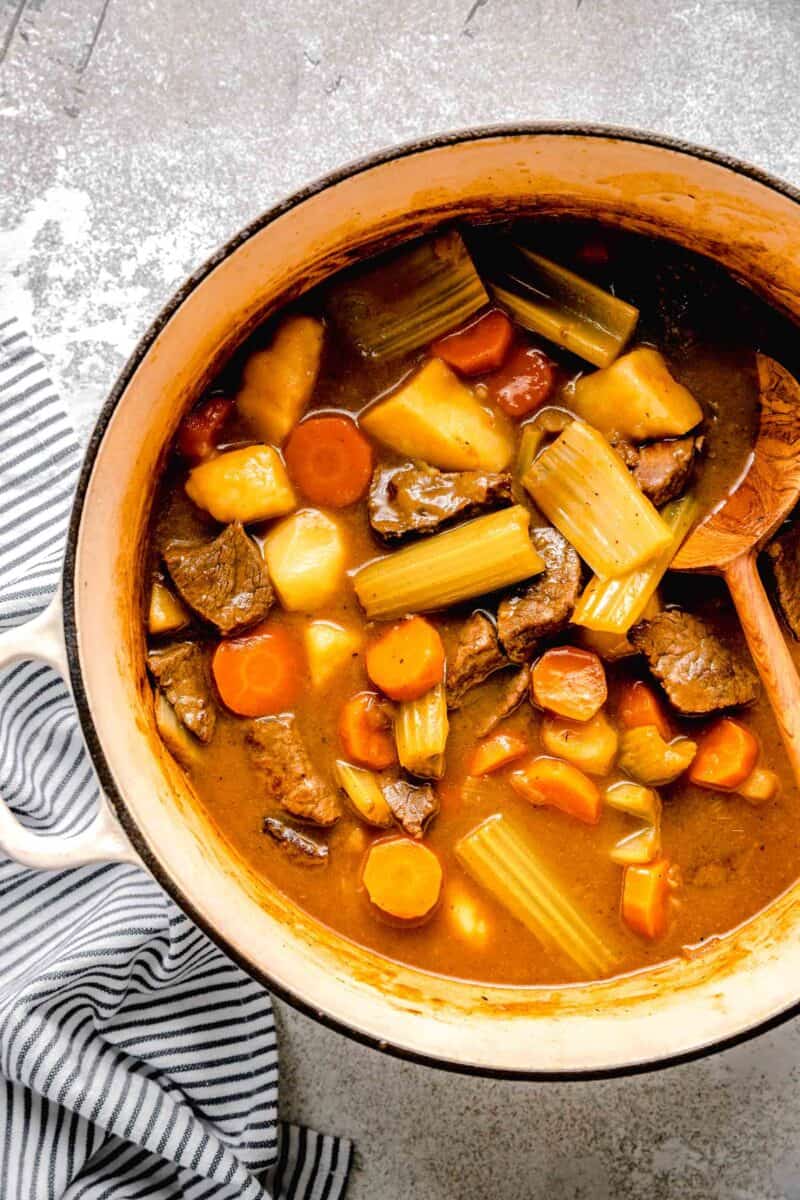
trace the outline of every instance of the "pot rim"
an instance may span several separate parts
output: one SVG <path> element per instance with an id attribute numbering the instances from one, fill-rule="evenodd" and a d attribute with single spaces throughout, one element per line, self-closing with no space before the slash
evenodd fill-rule
<path id="1" fill-rule="evenodd" d="M 62 574 L 64 635 L 70 681 L 82 732 L 101 786 L 141 861 L 168 894 L 218 948 L 252 978 L 300 1013 L 360 1044 L 402 1060 L 458 1074 L 509 1080 L 551 1082 L 585 1081 L 634 1076 L 698 1060 L 746 1042 L 800 1014 L 800 998 L 780 1012 L 730 1036 L 687 1051 L 605 1069 L 558 1071 L 520 1071 L 471 1065 L 416 1052 L 363 1031 L 311 1005 L 300 996 L 280 985 L 236 950 L 195 907 L 150 849 L 129 806 L 117 787 L 97 731 L 82 676 L 78 646 L 75 585 L 77 546 L 87 491 L 96 458 L 108 426 L 132 378 L 159 333 L 198 285 L 223 261 L 253 235 L 304 202 L 346 180 L 381 165 L 433 149 L 496 138 L 550 136 L 593 138 L 644 144 L 703 160 L 750 178 L 800 205 L 800 190 L 787 182 L 734 156 L 665 135 L 623 126 L 569 122 L 533 122 L 476 126 L 424 137 L 365 155 L 322 176 L 265 210 L 220 246 L 178 287 L 150 324 L 120 372 L 96 419 L 83 458 L 69 521 Z"/>

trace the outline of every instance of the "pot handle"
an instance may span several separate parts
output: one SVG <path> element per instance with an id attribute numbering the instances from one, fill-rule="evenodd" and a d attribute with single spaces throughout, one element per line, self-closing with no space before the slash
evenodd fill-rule
<path id="1" fill-rule="evenodd" d="M 79 833 L 66 836 L 39 834 L 25 827 L 14 815 L 0 795 L 0 850 L 13 860 L 23 865 L 39 869 L 61 870 L 101 861 L 119 861 L 143 865 L 118 821 L 105 795 L 101 791 L 97 811 L 88 827 Z M 60 587 L 47 607 L 29 622 L 0 632 L 0 668 L 25 660 L 41 660 L 54 669 L 69 686 L 69 670 L 63 631 L 61 594 Z"/>

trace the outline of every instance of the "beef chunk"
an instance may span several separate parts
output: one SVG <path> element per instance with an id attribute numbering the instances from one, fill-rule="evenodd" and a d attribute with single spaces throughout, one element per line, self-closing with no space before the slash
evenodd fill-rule
<path id="1" fill-rule="evenodd" d="M 525 662 L 530 660 L 540 638 L 559 632 L 569 623 L 580 590 L 582 569 L 578 554 L 559 532 L 551 528 L 541 528 L 532 530 L 532 540 L 546 567 L 522 594 L 502 601 L 498 610 L 498 635 L 505 652 L 512 661 Z"/>
<path id="2" fill-rule="evenodd" d="M 195 643 L 183 642 L 148 652 L 148 667 L 180 721 L 203 743 L 208 743 L 213 736 L 216 720 L 216 710 L 203 652 Z"/>
<path id="3" fill-rule="evenodd" d="M 438 798 L 430 784 L 416 785 L 400 779 L 384 785 L 383 793 L 390 810 L 396 820 L 407 834 L 414 838 L 422 838 L 425 826 L 436 813 L 439 807 Z"/>
<path id="4" fill-rule="evenodd" d="M 795 639 L 800 640 L 800 519 L 784 533 L 773 539 L 766 548 L 766 553 L 770 557 L 779 606 L 786 622 Z"/>
<path id="5" fill-rule="evenodd" d="M 300 820 L 324 826 L 333 825 L 340 816 L 339 803 L 335 792 L 315 771 L 296 727 L 294 715 L 286 714 L 276 717 L 259 718 L 250 723 L 247 738 L 254 761 L 265 776 L 268 794 L 289 813 Z"/>
<path id="6" fill-rule="evenodd" d="M 632 629 L 629 636 L 635 648 L 645 654 L 652 672 L 662 684 L 671 702 L 679 711 L 688 715 L 701 715 L 754 701 L 758 693 L 758 678 L 742 651 L 736 652 L 724 643 L 707 623 L 693 615 L 676 609 L 661 612 L 650 620 L 641 622 Z"/>
<path id="7" fill-rule="evenodd" d="M 302 865 L 314 866 L 327 864 L 329 850 L 327 845 L 319 843 L 276 818 L 266 817 L 263 823 L 263 831 L 275 840 L 293 861 Z"/>
<path id="8" fill-rule="evenodd" d="M 662 440 L 643 445 L 635 449 L 635 461 L 632 467 L 633 475 L 642 491 L 651 501 L 658 508 L 681 495 L 686 489 L 693 468 L 696 450 L 700 439 L 690 436 L 668 440 Z"/>
<path id="9" fill-rule="evenodd" d="M 511 475 L 507 473 L 489 473 L 470 471 L 444 473 L 424 463 L 406 463 L 398 466 L 378 467 L 373 474 L 368 500 L 369 519 L 374 531 L 387 541 L 394 541 L 412 533 L 420 534 L 433 532 L 458 517 L 465 517 L 512 503 Z"/>
<path id="10" fill-rule="evenodd" d="M 507 659 L 500 645 L 494 624 L 483 612 L 474 612 L 463 624 L 454 650 L 447 660 L 446 683 L 447 701 L 449 708 L 458 708 L 469 690 L 486 679 L 492 673 L 507 664 Z"/>
<path id="11" fill-rule="evenodd" d="M 528 694 L 530 685 L 530 667 L 526 664 L 517 669 L 504 680 L 500 694 L 491 713 L 476 730 L 478 736 L 483 737 L 492 732 L 501 722 L 518 708 Z"/>
<path id="12" fill-rule="evenodd" d="M 230 634 L 262 620 L 267 614 L 273 602 L 273 591 L 262 553 L 237 521 L 227 527 L 212 543 L 191 544 L 175 541 L 168 544 L 163 551 L 165 562 L 175 585 L 182 597 L 191 608 L 223 634 Z"/>

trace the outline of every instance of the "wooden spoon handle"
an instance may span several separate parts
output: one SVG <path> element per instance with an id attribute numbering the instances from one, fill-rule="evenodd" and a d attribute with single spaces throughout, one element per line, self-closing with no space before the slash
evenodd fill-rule
<path id="1" fill-rule="evenodd" d="M 800 785 L 800 678 L 787 646 L 784 636 L 767 597 L 757 570 L 755 554 L 751 551 L 735 559 L 725 567 L 724 572 L 751 654 L 762 680 L 797 780 Z"/>

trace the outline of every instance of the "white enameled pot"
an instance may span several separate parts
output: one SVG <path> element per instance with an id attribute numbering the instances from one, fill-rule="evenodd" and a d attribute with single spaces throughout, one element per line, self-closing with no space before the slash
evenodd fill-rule
<path id="1" fill-rule="evenodd" d="M 143 656 L 141 564 L 144 534 L 155 480 L 178 421 L 237 345 L 276 307 L 358 257 L 454 219 L 544 214 L 595 217 L 635 230 L 668 237 L 718 260 L 785 313 L 800 319 L 800 194 L 755 170 L 712 154 L 646 135 L 607 129 L 539 126 L 471 131 L 404 147 L 347 168 L 271 210 L 222 249 L 179 292 L 139 345 L 100 416 L 88 450 L 73 513 L 60 597 L 36 621 L 0 636 L 0 665 L 31 656 L 48 662 L 68 678 L 105 799 L 89 831 L 70 839 L 43 837 L 24 829 L 0 803 L 0 847 L 34 867 L 57 868 L 105 859 L 141 862 L 220 945 L 250 972 L 306 1011 L 370 1044 L 437 1065 L 486 1074 L 557 1077 L 618 1073 L 684 1059 L 739 1039 L 789 1014 L 800 1001 L 800 883 L 744 927 L 692 959 L 604 983 L 535 989 L 481 986 L 435 977 L 379 958 L 318 925 L 239 861 L 193 800 L 184 776 L 161 745 L 155 730 Z"/>

